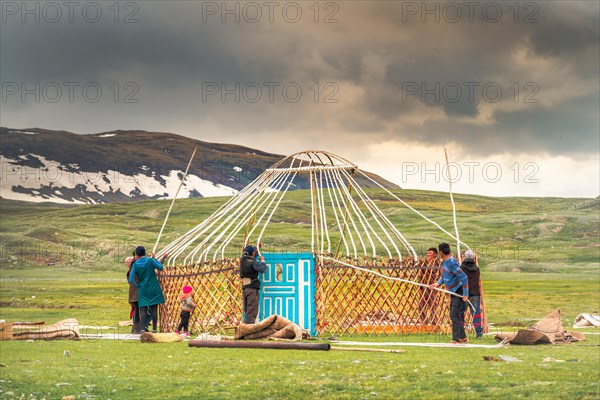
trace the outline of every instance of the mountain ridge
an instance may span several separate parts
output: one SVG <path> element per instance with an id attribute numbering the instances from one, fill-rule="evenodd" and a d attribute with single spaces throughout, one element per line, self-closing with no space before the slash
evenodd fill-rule
<path id="1" fill-rule="evenodd" d="M 241 145 L 207 142 L 167 132 L 152 132 L 141 130 L 116 130 L 91 134 L 84 134 L 40 128 L 19 129 L 0 127 L 0 154 L 2 158 L 1 179 L 2 183 L 0 197 L 7 199 L 38 202 L 47 201 L 58 203 L 78 203 L 87 204 L 170 198 L 174 196 L 194 147 L 199 148 L 179 197 L 209 197 L 235 194 L 251 182 L 261 173 L 284 156 Z M 388 189 L 399 187 L 374 174 L 366 174 Z M 311 183 L 305 178 L 299 178 L 290 190 L 308 188 Z M 357 178 L 363 187 L 375 187 L 367 178 Z"/>

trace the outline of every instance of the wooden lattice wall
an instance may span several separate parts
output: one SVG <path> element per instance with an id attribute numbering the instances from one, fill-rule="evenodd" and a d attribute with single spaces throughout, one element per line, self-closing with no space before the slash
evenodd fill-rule
<path id="1" fill-rule="evenodd" d="M 238 325 L 241 321 L 243 311 L 241 300 L 242 293 L 241 280 L 238 273 L 239 267 L 239 259 L 226 259 L 215 263 L 211 262 L 190 266 L 178 266 L 165 268 L 164 272 L 159 274 L 159 279 L 166 302 L 159 308 L 161 331 L 168 332 L 175 331 L 180 319 L 180 305 L 178 299 L 184 285 L 193 286 L 195 292 L 194 297 L 197 306 L 191 316 L 189 328 L 193 333 L 201 332 L 224 333 L 229 329 Z"/>
<path id="2" fill-rule="evenodd" d="M 316 263 L 316 280 L 315 297 L 318 334 L 363 334 L 384 335 L 406 333 L 449 333 L 451 329 L 449 314 L 449 295 L 412 284 L 395 281 L 329 261 Z M 184 285 L 194 287 L 197 306 L 190 319 L 190 332 L 209 332 L 215 334 L 230 334 L 232 329 L 240 323 L 242 318 L 241 283 L 238 273 L 239 260 L 235 258 L 189 266 L 168 267 L 158 276 L 167 302 L 160 307 L 160 327 L 163 332 L 174 331 L 179 323 L 180 313 L 178 298 Z M 396 260 L 350 259 L 345 262 L 375 271 L 385 276 L 399 278 L 428 285 L 438 280 L 441 274 L 439 261 L 428 263 L 423 259 L 413 263 L 408 260 Z M 467 327 L 469 331 L 474 331 L 467 311 Z M 487 328 L 484 310 L 482 310 L 484 332 Z"/>
<path id="3" fill-rule="evenodd" d="M 334 261 L 322 264 L 318 274 L 317 291 L 317 331 L 353 334 L 371 333 L 376 334 L 421 333 L 437 333 L 450 331 L 449 307 L 449 297 L 442 293 L 412 284 L 395 281 L 344 266 L 335 265 Z M 442 269 L 432 262 L 430 266 L 423 260 L 410 267 L 404 267 L 405 263 L 398 260 L 344 260 L 350 264 L 360 266 L 386 276 L 403 279 L 428 285 L 438 280 Z"/>

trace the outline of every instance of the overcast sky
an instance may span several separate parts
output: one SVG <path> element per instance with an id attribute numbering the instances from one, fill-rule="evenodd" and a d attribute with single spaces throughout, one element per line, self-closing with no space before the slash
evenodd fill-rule
<path id="1" fill-rule="evenodd" d="M 495 195 L 594 197 L 600 194 L 599 1 L 461 2 L 341 1 L 255 2 L 20 2 L 2 1 L 0 72 L 2 84 L 1 125 L 14 128 L 40 127 L 88 134 L 126 128 L 170 132 L 208 141 L 240 144 L 285 155 L 308 149 L 331 151 L 406 188 L 449 190 L 443 148 L 448 150 L 455 192 Z"/>

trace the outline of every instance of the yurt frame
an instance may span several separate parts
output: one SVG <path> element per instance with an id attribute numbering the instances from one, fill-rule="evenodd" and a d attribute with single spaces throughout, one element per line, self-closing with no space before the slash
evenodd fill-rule
<path id="1" fill-rule="evenodd" d="M 449 333 L 449 295 L 424 287 L 440 279 L 441 271 L 439 260 L 428 261 L 420 257 L 405 237 L 360 186 L 366 182 L 381 189 L 465 247 L 456 237 L 402 200 L 352 163 L 334 154 L 321 151 L 304 151 L 287 157 L 266 170 L 245 188 L 226 202 L 204 221 L 159 251 L 158 257 L 166 255 L 165 270 L 158 276 L 167 302 L 160 307 L 160 325 L 162 331 L 174 331 L 179 320 L 179 304 L 177 299 L 184 284 L 194 287 L 197 306 L 190 320 L 190 331 L 226 334 L 242 321 L 241 282 L 238 274 L 240 250 L 247 244 L 260 243 L 282 200 L 301 175 L 308 175 L 311 210 L 311 250 L 315 260 L 315 287 L 316 331 L 320 334 L 366 334 L 383 335 L 407 333 Z M 482 297 L 482 325 L 487 329 Z M 469 331 L 473 330 L 470 321 L 466 321 Z"/>

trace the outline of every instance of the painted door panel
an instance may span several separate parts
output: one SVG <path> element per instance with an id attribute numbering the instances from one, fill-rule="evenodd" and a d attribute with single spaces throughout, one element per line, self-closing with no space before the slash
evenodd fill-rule
<path id="1" fill-rule="evenodd" d="M 259 316 L 261 320 L 273 314 L 278 314 L 296 323 L 303 328 L 309 330 L 312 335 L 316 334 L 316 320 L 314 294 L 315 281 L 314 266 L 314 259 L 311 253 L 263 253 L 268 270 L 261 276 L 261 295 Z"/>

